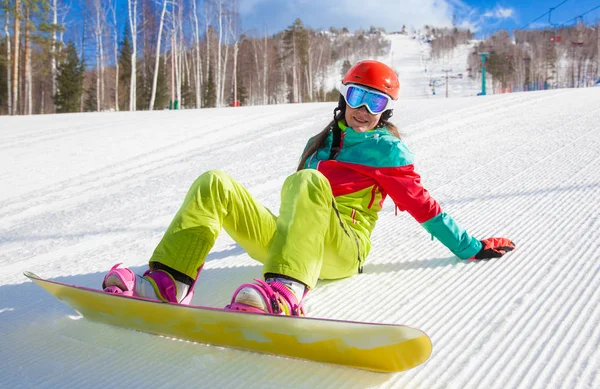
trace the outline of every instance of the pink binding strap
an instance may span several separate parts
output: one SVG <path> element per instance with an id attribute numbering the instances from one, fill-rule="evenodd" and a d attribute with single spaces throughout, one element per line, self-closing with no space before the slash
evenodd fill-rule
<path id="1" fill-rule="evenodd" d="M 287 302 L 290 307 L 292 316 L 297 316 L 304 315 L 304 311 L 302 305 L 291 291 L 282 283 L 275 281 L 268 283 L 260 279 L 255 278 L 256 284 L 249 283 L 240 285 L 234 292 L 232 298 L 231 303 L 224 308 L 228 310 L 243 311 L 255 313 L 265 313 L 261 309 L 234 302 L 236 297 L 243 288 L 250 287 L 256 290 L 263 298 L 267 303 L 268 314 L 281 315 L 285 313 L 280 309 L 280 303 L 284 304 Z M 285 301 L 281 301 L 282 297 Z"/>
<path id="2" fill-rule="evenodd" d="M 297 316 L 303 315 L 304 311 L 301 302 L 299 303 L 293 292 L 289 289 L 283 284 L 277 281 L 274 281 L 266 285 L 272 290 L 274 290 L 280 294 L 286 299 L 290 306 L 292 315 Z"/>
<path id="3" fill-rule="evenodd" d="M 272 302 L 271 296 L 275 293 L 271 290 L 267 289 L 268 285 L 266 286 L 247 283 L 239 286 L 234 292 L 232 296 L 231 303 L 225 307 L 226 310 L 239 311 L 243 311 L 255 313 L 265 313 L 263 310 L 250 306 L 244 304 L 236 303 L 235 299 L 239 292 L 246 287 L 250 287 L 256 290 L 262 297 L 266 301 Z M 267 308 L 270 313 L 274 313 L 272 308 L 270 304 L 267 304 Z M 254 279 L 255 281 L 265 283 L 258 279 Z M 271 295 L 268 293 L 271 292 Z"/>

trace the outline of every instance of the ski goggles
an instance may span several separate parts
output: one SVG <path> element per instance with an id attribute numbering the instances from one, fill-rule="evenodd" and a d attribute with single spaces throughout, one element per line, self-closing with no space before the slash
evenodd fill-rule
<path id="1" fill-rule="evenodd" d="M 389 96 L 381 92 L 369 88 L 354 84 L 350 84 L 346 85 L 341 83 L 340 84 L 338 89 L 344 98 L 348 106 L 352 108 L 358 108 L 364 105 L 371 114 L 376 115 L 395 107 L 396 102 Z"/>

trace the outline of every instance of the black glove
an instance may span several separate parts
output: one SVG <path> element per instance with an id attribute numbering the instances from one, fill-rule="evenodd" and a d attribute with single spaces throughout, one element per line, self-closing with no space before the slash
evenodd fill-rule
<path id="1" fill-rule="evenodd" d="M 491 238 L 487 238 L 481 241 L 482 245 L 482 249 L 473 257 L 469 259 L 474 260 L 479 260 L 484 259 L 497 258 L 501 257 L 508 252 L 513 250 L 515 248 L 515 244 L 510 240 L 506 238 L 495 237 Z"/>

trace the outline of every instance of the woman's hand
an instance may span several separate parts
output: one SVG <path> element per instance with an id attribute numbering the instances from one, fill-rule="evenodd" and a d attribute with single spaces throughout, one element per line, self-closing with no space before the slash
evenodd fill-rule
<path id="1" fill-rule="evenodd" d="M 515 244 L 510 240 L 506 238 L 497 237 L 487 238 L 481 241 L 483 248 L 473 257 L 469 260 L 477 260 L 486 259 L 497 258 L 501 257 L 508 252 L 513 250 L 515 248 Z"/>

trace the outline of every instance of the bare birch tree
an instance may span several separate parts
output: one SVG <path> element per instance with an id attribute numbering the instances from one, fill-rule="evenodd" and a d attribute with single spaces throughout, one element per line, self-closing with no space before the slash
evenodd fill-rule
<path id="1" fill-rule="evenodd" d="M 309 101 L 313 101 L 313 94 L 314 90 L 313 83 L 313 65 L 312 58 L 314 57 L 315 47 L 315 38 L 313 35 L 312 31 L 307 31 L 307 52 L 308 50 L 307 61 L 305 67 L 305 73 L 307 92 Z"/>
<path id="2" fill-rule="evenodd" d="M 221 83 L 220 88 L 221 106 L 229 104 L 225 104 L 225 92 L 226 72 L 228 60 L 229 52 L 229 47 L 228 49 L 230 36 L 228 30 L 225 30 L 224 37 L 224 42 L 221 43 L 224 48 L 224 57 L 221 66 L 222 66 L 221 73 L 220 81 Z M 228 13 L 227 15 L 226 23 L 229 24 L 229 20 L 230 16 Z"/>
<path id="3" fill-rule="evenodd" d="M 58 0 L 52 0 L 50 7 L 52 22 L 51 44 L 50 48 L 51 72 L 51 84 L 52 96 L 55 96 L 57 92 L 57 71 L 58 63 L 57 59 L 58 55 L 62 50 L 63 38 L 66 29 L 64 28 L 66 19 L 70 6 L 60 5 L 59 4 Z M 54 99 L 52 99 L 52 112 L 56 112 L 56 106 L 54 103 Z M 59 15 L 61 15 L 61 19 L 59 24 Z M 42 103 L 45 101 L 42 98 Z"/>
<path id="4" fill-rule="evenodd" d="M 257 39 L 253 39 L 251 43 L 252 43 L 253 53 L 253 59 L 256 74 L 257 84 L 257 89 L 262 91 L 263 79 L 263 73 L 261 70 L 261 60 L 259 60 L 259 55 L 261 54 L 260 41 Z M 251 94 L 251 100 L 253 104 L 256 102 L 263 100 L 264 96 L 260 96 L 260 99 Z"/>
<path id="5" fill-rule="evenodd" d="M 217 107 L 221 105 L 222 101 L 221 92 L 221 85 L 222 71 L 221 66 L 222 64 L 221 55 L 223 36 L 223 21 L 224 13 L 223 4 L 223 0 L 216 0 L 216 10 L 218 29 L 217 56 L 216 79 L 216 95 Z"/>
<path id="6" fill-rule="evenodd" d="M 194 51 L 195 59 L 194 63 L 195 81 L 196 108 L 201 108 L 202 98 L 202 64 L 200 54 L 200 45 L 199 26 L 197 10 L 197 0 L 192 0 L 192 11 L 191 15 L 192 19 L 192 25 L 194 37 Z"/>
<path id="7" fill-rule="evenodd" d="M 62 13 L 62 17 L 60 22 L 60 26 L 63 27 L 59 30 L 58 39 L 58 53 L 61 53 L 64 46 L 64 34 L 66 30 L 66 26 L 67 24 L 66 20 L 69 13 L 71 7 L 71 3 L 69 1 L 69 3 L 66 7 L 63 3 L 62 11 L 58 13 Z"/>
<path id="8" fill-rule="evenodd" d="M 176 72 L 175 70 L 176 86 L 176 99 L 181 107 L 182 99 L 181 87 L 182 85 L 182 48 L 183 44 L 182 21 L 183 7 L 182 0 L 178 0 L 177 9 L 174 20 L 175 20 L 174 28 L 175 44 L 174 50 L 175 54 L 175 64 Z"/>
<path id="9" fill-rule="evenodd" d="M 105 82 L 104 77 L 105 73 L 104 58 L 104 45 L 103 36 L 105 29 L 105 14 L 101 0 L 93 0 L 94 24 L 93 30 L 95 39 L 96 49 L 96 110 L 99 112 L 104 110 L 105 92 Z"/>
<path id="10" fill-rule="evenodd" d="M 31 19 L 30 21 L 31 13 L 31 4 L 25 0 L 24 4 L 25 12 L 25 32 L 24 36 L 25 40 L 24 55 L 25 68 L 23 78 L 25 91 L 24 95 L 25 99 L 24 104 L 25 102 L 23 114 L 32 115 L 32 86 L 31 63 Z"/>
<path id="11" fill-rule="evenodd" d="M 190 81 L 192 80 L 191 76 L 190 57 L 190 51 L 188 50 L 183 50 L 183 68 L 185 68 L 183 85 L 187 85 L 188 89 L 190 86 Z M 187 107 L 189 102 L 185 101 Z M 189 92 L 186 88 L 186 94 Z"/>
<path id="12" fill-rule="evenodd" d="M 233 51 L 233 61 L 232 80 L 233 100 L 234 104 L 238 104 L 238 98 L 237 91 L 238 87 L 237 74 L 237 65 L 239 48 L 238 41 L 237 37 L 236 36 Z"/>
<path id="13" fill-rule="evenodd" d="M 293 103 L 299 103 L 300 101 L 299 85 L 298 78 L 298 62 L 297 47 L 296 40 L 297 42 L 295 31 L 292 34 L 292 85 Z"/>
<path id="14" fill-rule="evenodd" d="M 6 40 L 6 52 L 7 64 L 6 68 L 7 74 L 7 111 L 8 115 L 12 115 L 12 85 L 11 52 L 11 47 L 9 27 L 10 22 L 8 6 L 8 1 L 5 1 L 4 5 L 5 7 L 5 23 L 4 28 Z"/>
<path id="15" fill-rule="evenodd" d="M 185 62 L 187 54 L 186 47 L 186 38 L 183 27 L 184 27 L 184 0 L 179 0 L 180 6 L 178 16 L 178 31 L 179 43 L 178 47 L 179 53 L 179 71 L 180 77 L 178 86 L 179 94 L 179 100 L 181 108 L 183 108 L 183 88 L 186 78 L 185 66 Z"/>
<path id="16" fill-rule="evenodd" d="M 129 107 L 130 111 L 136 111 L 136 80 L 137 76 L 136 72 L 137 64 L 137 35 L 138 31 L 137 26 L 137 0 L 128 0 L 128 13 L 129 21 L 131 32 L 132 44 L 131 65 L 131 69 L 130 92 Z"/>
<path id="17" fill-rule="evenodd" d="M 599 20 L 596 25 L 597 41 L 596 62 L 597 60 L 596 69 L 596 81 L 600 81 L 600 20 Z"/>
<path id="18" fill-rule="evenodd" d="M 162 8 L 158 34 L 156 45 L 155 63 L 152 86 L 151 97 L 149 106 L 149 110 L 153 110 L 156 95 L 156 91 L 160 61 L 160 53 L 164 21 L 167 8 L 167 0 L 163 0 L 163 6 Z"/>
<path id="19" fill-rule="evenodd" d="M 265 25 L 264 47 L 263 52 L 263 76 L 262 81 L 263 85 L 262 92 L 262 104 L 268 104 L 267 83 L 268 71 L 269 68 L 268 63 L 268 40 L 267 29 Z"/>
<path id="20" fill-rule="evenodd" d="M 327 66 L 330 63 L 326 63 L 325 54 L 330 48 L 327 44 L 327 42 L 330 42 L 329 39 L 321 34 L 319 34 L 316 46 L 315 52 L 316 62 L 315 67 L 316 71 L 315 78 L 319 77 L 318 85 L 320 85 L 320 89 L 324 92 L 321 97 L 324 102 L 326 93 L 323 87 L 325 83 L 325 79 L 327 71 Z"/>
<path id="21" fill-rule="evenodd" d="M 276 97 L 276 103 L 280 104 L 284 103 L 288 101 L 289 88 L 288 86 L 286 66 L 285 61 L 280 61 L 280 74 L 282 75 Z M 285 53 L 285 48 L 282 42 L 278 42 L 279 49 L 279 53 L 280 57 L 284 57 Z"/>
<path id="22" fill-rule="evenodd" d="M 237 0 L 233 0 L 231 9 L 229 15 L 229 32 L 232 38 L 234 43 L 233 48 L 233 58 L 232 81 L 232 98 L 234 103 L 237 103 L 238 98 L 237 95 L 237 66 L 239 46 L 238 29 L 239 24 L 238 17 L 239 19 L 238 10 L 238 4 Z"/>
<path id="23" fill-rule="evenodd" d="M 112 18 L 112 26 L 113 48 L 113 57 L 115 65 L 115 88 L 114 97 L 115 111 L 119 111 L 119 72 L 120 68 L 119 61 L 119 54 L 118 31 L 118 26 L 117 11 L 118 0 L 109 0 L 109 8 Z"/>
<path id="24" fill-rule="evenodd" d="M 51 10 L 52 8 L 52 22 L 54 26 L 52 30 L 52 35 L 51 58 L 51 70 L 52 96 L 55 96 L 57 92 L 57 57 L 56 59 L 57 51 L 57 37 L 58 15 L 58 7 L 57 0 L 53 0 Z M 56 106 L 54 103 L 54 98 L 53 101 L 53 108 L 52 112 L 56 112 Z"/>
<path id="25" fill-rule="evenodd" d="M 211 4 L 211 0 L 206 0 L 204 3 L 205 32 L 206 48 L 206 67 L 205 65 L 206 78 L 208 84 L 209 73 L 210 67 L 211 47 L 210 30 L 210 26 L 212 21 Z"/>
<path id="26" fill-rule="evenodd" d="M 171 72 L 170 93 L 171 106 L 174 110 L 175 106 L 175 92 L 176 88 L 175 81 L 175 37 L 173 33 L 171 33 L 171 54 L 170 52 L 171 60 L 171 65 L 170 74 Z"/>
<path id="27" fill-rule="evenodd" d="M 18 97 L 19 95 L 18 91 L 19 85 L 19 63 L 20 25 L 20 15 L 21 5 L 20 0 L 15 0 L 14 19 L 14 42 L 13 40 L 14 51 L 12 67 L 12 114 L 14 115 L 19 113 L 19 101 Z"/>
<path id="28" fill-rule="evenodd" d="M 181 105 L 181 69 L 180 36 L 180 22 L 182 13 L 181 0 L 177 0 L 173 2 L 173 6 L 171 14 L 171 94 L 172 107 L 176 109 L 176 103 Z"/>
<path id="29" fill-rule="evenodd" d="M 254 65 L 257 81 L 256 96 L 251 99 L 253 103 L 264 104 L 262 105 L 268 104 L 267 83 L 269 66 L 268 65 L 268 39 L 266 27 L 265 28 L 265 34 L 264 39 L 252 39 L 251 43 L 253 50 Z"/>

